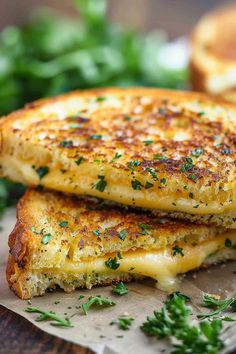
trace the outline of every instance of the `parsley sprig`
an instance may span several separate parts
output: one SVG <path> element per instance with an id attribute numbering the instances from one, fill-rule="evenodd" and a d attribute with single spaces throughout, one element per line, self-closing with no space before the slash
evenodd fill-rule
<path id="1" fill-rule="evenodd" d="M 213 308 L 213 312 L 201 313 L 196 317 L 203 319 L 218 315 L 222 312 L 230 308 L 234 312 L 236 312 L 236 299 L 235 297 L 223 299 L 224 300 L 218 299 L 217 299 L 214 297 L 207 294 L 205 294 L 203 300 L 203 306 L 209 308 Z"/>
<path id="2" fill-rule="evenodd" d="M 29 306 L 24 310 L 27 312 L 34 313 L 38 313 L 40 314 L 35 320 L 39 322 L 40 321 L 50 321 L 50 325 L 60 327 L 67 327 L 65 328 L 73 327 L 73 326 L 68 318 L 64 318 L 64 319 L 58 316 L 55 312 L 49 311 L 45 311 L 36 307 L 30 306 Z"/>
<path id="3" fill-rule="evenodd" d="M 113 301 L 107 298 L 100 296 L 91 296 L 87 302 L 83 304 L 82 303 L 82 308 L 85 314 L 87 315 L 91 307 L 96 305 L 97 306 L 103 307 L 106 306 L 114 306 L 116 303 Z"/>
<path id="4" fill-rule="evenodd" d="M 158 339 L 175 337 L 177 344 L 174 345 L 175 349 L 172 353 L 177 354 L 189 353 L 192 354 L 217 354 L 223 347 L 223 341 L 219 338 L 222 327 L 222 321 L 217 319 L 210 322 L 205 321 L 200 323 L 199 326 L 192 325 L 190 321 L 191 308 L 187 304 L 187 299 L 183 296 L 177 293 L 174 293 L 171 298 L 165 301 L 164 305 L 160 311 L 155 311 L 153 317 L 147 317 L 147 321 L 142 324 L 141 329 L 148 335 L 157 337 Z"/>
<path id="5" fill-rule="evenodd" d="M 112 289 L 112 293 L 121 296 L 128 294 L 129 291 L 126 285 L 122 282 L 118 283 L 117 283 L 115 287 Z"/>
<path id="6" fill-rule="evenodd" d="M 110 324 L 112 325 L 117 323 L 120 329 L 125 330 L 129 330 L 131 326 L 133 321 L 134 321 L 134 318 L 125 316 L 121 316 L 116 320 L 112 321 Z"/>

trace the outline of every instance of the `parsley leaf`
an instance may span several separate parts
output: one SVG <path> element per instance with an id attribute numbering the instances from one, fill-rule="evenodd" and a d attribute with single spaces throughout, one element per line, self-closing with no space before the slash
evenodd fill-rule
<path id="1" fill-rule="evenodd" d="M 121 230 L 118 234 L 119 237 L 123 242 L 127 236 L 127 234 L 128 234 L 126 230 L 124 229 L 125 230 Z"/>
<path id="2" fill-rule="evenodd" d="M 120 329 L 125 330 L 129 330 L 131 326 L 133 321 L 134 321 L 134 318 L 125 316 L 122 316 L 120 317 L 116 320 L 111 322 L 110 324 L 112 325 L 116 323 L 118 323 Z"/>
<path id="3" fill-rule="evenodd" d="M 63 140 L 65 141 L 61 141 L 59 145 L 61 146 L 59 147 L 62 147 L 69 148 L 73 146 L 73 141 L 71 140 L 66 141 L 68 140 Z"/>
<path id="4" fill-rule="evenodd" d="M 90 307 L 95 305 L 103 307 L 106 306 L 111 306 L 115 305 L 115 302 L 107 298 L 100 296 L 91 296 L 87 302 L 83 304 L 82 303 L 82 308 L 85 314 L 87 315 L 90 308 Z"/>
<path id="5" fill-rule="evenodd" d="M 179 254 L 183 257 L 184 256 L 183 249 L 184 248 L 182 248 L 177 245 L 173 247 L 172 250 L 172 252 L 173 250 L 172 255 L 175 256 Z"/>
<path id="6" fill-rule="evenodd" d="M 142 185 L 141 182 L 136 179 L 134 180 L 132 180 L 131 183 L 133 189 L 136 190 L 141 190 Z"/>
<path id="7" fill-rule="evenodd" d="M 41 314 L 36 318 L 36 321 L 45 321 L 49 320 L 51 321 L 50 324 L 54 326 L 60 327 L 64 327 L 68 328 L 69 327 L 73 327 L 73 326 L 68 318 L 63 319 L 61 318 L 53 312 L 51 311 L 45 311 L 36 307 L 30 306 L 29 306 L 24 310 L 27 312 L 33 313 L 37 313 Z"/>
<path id="8" fill-rule="evenodd" d="M 101 175 L 98 175 L 98 177 L 99 181 L 94 184 L 93 187 L 94 189 L 95 187 L 98 191 L 103 192 L 104 192 L 105 189 L 107 185 L 107 183 L 105 179 L 105 176 Z"/>
<path id="9" fill-rule="evenodd" d="M 92 140 L 98 140 L 102 139 L 102 135 L 100 134 L 93 134 L 95 135 L 91 135 L 90 138 Z"/>
<path id="10" fill-rule="evenodd" d="M 45 245 L 47 245 L 52 238 L 52 235 L 49 233 L 46 234 L 42 237 L 41 242 L 42 243 Z"/>
<path id="11" fill-rule="evenodd" d="M 203 306 L 208 308 L 212 308 L 215 310 L 214 311 L 206 313 L 200 313 L 198 316 L 198 318 L 204 319 L 210 317 L 220 314 L 223 311 L 229 308 L 230 306 L 234 313 L 236 310 L 236 298 L 234 297 L 227 299 L 220 300 L 205 293 L 203 301 Z"/>
<path id="12" fill-rule="evenodd" d="M 135 167 L 139 166 L 141 163 L 141 161 L 135 160 L 134 161 L 130 161 L 128 164 L 129 169 L 130 169 L 134 172 L 135 171 Z"/>
<path id="13" fill-rule="evenodd" d="M 74 162 L 79 166 L 84 159 L 84 158 L 85 157 L 81 156 Z"/>
<path id="14" fill-rule="evenodd" d="M 38 176 L 40 180 L 46 175 L 49 173 L 49 168 L 46 166 L 41 166 L 36 169 L 35 170 L 38 175 Z"/>
<path id="15" fill-rule="evenodd" d="M 105 262 L 106 267 L 111 269 L 116 270 L 118 267 L 119 269 L 120 263 L 117 258 L 118 257 L 111 258 L 110 256 L 109 259 L 106 261 Z"/>
<path id="16" fill-rule="evenodd" d="M 61 221 L 59 224 L 59 226 L 63 227 L 63 228 L 68 226 L 68 221 Z"/>
<path id="17" fill-rule="evenodd" d="M 117 283 L 115 287 L 112 289 L 112 293 L 116 294 L 120 296 L 122 296 L 128 294 L 129 291 L 125 284 L 122 282 L 118 283 Z"/>
<path id="18" fill-rule="evenodd" d="M 117 152 L 113 158 L 111 159 L 110 163 L 112 163 L 116 161 L 121 157 L 122 157 L 122 154 Z"/>

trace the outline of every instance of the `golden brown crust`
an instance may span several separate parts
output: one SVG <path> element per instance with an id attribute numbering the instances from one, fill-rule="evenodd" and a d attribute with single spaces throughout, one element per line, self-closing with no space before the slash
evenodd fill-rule
<path id="1" fill-rule="evenodd" d="M 192 223 L 154 216 L 148 212 L 125 208 L 111 204 L 105 204 L 93 198 L 83 199 L 72 198 L 56 192 L 28 190 L 19 203 L 17 209 L 17 224 L 9 238 L 10 255 L 8 260 L 7 273 L 7 278 L 10 288 L 21 298 L 27 298 L 45 293 L 46 289 L 53 288 L 58 285 L 66 291 L 72 291 L 77 287 L 90 287 L 94 285 L 107 284 L 121 280 L 127 281 L 139 276 L 132 274 L 120 273 L 96 276 L 90 274 L 88 279 L 73 274 L 69 277 L 61 271 L 53 272 L 61 268 L 68 259 L 72 262 L 78 263 L 99 257 L 109 256 L 118 252 L 127 252 L 131 250 L 157 250 L 183 243 L 184 245 L 211 240 L 222 234 L 223 229 L 213 226 L 199 225 Z M 42 243 L 44 238 L 47 234 L 51 235 L 47 244 Z"/>

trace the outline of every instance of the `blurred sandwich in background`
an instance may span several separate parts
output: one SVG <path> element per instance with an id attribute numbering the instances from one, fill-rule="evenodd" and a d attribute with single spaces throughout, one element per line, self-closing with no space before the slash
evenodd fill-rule
<path id="1" fill-rule="evenodd" d="M 206 15 L 201 19 L 195 28 L 192 36 L 191 45 L 191 60 L 190 69 L 192 88 L 198 91 L 203 91 L 212 94 L 221 96 L 230 101 L 236 101 L 236 5 L 221 8 Z"/>

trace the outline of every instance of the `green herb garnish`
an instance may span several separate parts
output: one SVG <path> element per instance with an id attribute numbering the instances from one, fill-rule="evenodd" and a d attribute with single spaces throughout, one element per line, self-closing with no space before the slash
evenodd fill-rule
<path id="1" fill-rule="evenodd" d="M 135 167 L 139 166 L 141 163 L 141 161 L 133 160 L 135 161 L 131 161 L 128 163 L 128 167 L 134 172 L 135 171 Z"/>
<path id="2" fill-rule="evenodd" d="M 214 297 L 207 294 L 205 294 L 204 297 L 203 302 L 203 306 L 208 308 L 212 308 L 215 310 L 214 311 L 207 313 L 200 313 L 198 316 L 198 318 L 204 319 L 210 317 L 215 316 L 226 310 L 230 307 L 233 312 L 236 312 L 236 298 L 234 297 L 227 299 L 222 300 L 214 298 Z"/>
<path id="3" fill-rule="evenodd" d="M 79 166 L 81 164 L 84 159 L 84 158 L 85 157 L 81 156 L 74 162 Z"/>
<path id="4" fill-rule="evenodd" d="M 196 158 L 200 156 L 202 153 L 203 155 L 203 149 L 199 147 L 195 148 L 197 149 L 192 150 L 192 156 L 196 157 Z"/>
<path id="5" fill-rule="evenodd" d="M 107 183 L 105 179 L 105 176 L 101 175 L 98 175 L 98 177 L 99 181 L 94 184 L 93 187 L 94 188 L 101 192 L 105 192 L 104 191 L 107 185 Z"/>
<path id="6" fill-rule="evenodd" d="M 69 148 L 73 146 L 73 141 L 71 140 L 66 141 L 68 140 L 63 140 L 65 141 L 61 141 L 59 145 L 62 147 Z"/>
<path id="7" fill-rule="evenodd" d="M 121 296 L 128 294 L 129 291 L 125 284 L 123 282 L 119 282 L 119 284 L 118 282 L 114 288 L 113 286 L 112 293 L 113 293 L 118 295 Z"/>
<path id="8" fill-rule="evenodd" d="M 123 241 L 124 241 L 128 234 L 126 230 L 121 230 L 118 234 L 119 238 Z"/>
<path id="9" fill-rule="evenodd" d="M 45 245 L 47 245 L 52 238 L 52 235 L 49 233 L 46 234 L 42 237 L 41 242 L 42 243 Z"/>
<path id="10" fill-rule="evenodd" d="M 145 144 L 143 145 L 147 146 L 152 144 L 153 142 L 153 140 L 146 140 L 142 142 Z"/>
<path id="11" fill-rule="evenodd" d="M 110 163 L 112 163 L 116 161 L 121 157 L 122 157 L 122 154 L 120 153 L 116 153 L 114 157 L 111 159 Z"/>
<path id="12" fill-rule="evenodd" d="M 117 323 L 120 329 L 125 330 L 129 330 L 131 326 L 133 321 L 134 321 L 134 318 L 129 317 L 125 316 L 122 316 L 120 317 L 116 320 L 112 321 L 110 324 L 112 325 Z"/>
<path id="13" fill-rule="evenodd" d="M 142 185 L 141 182 L 136 179 L 131 181 L 131 185 L 134 190 L 141 190 Z"/>
<path id="14" fill-rule="evenodd" d="M 179 254 L 183 257 L 184 256 L 183 249 L 184 248 L 182 248 L 177 245 L 173 247 L 172 250 L 172 252 L 173 250 L 172 255 L 175 256 Z"/>
<path id="15" fill-rule="evenodd" d="M 91 135 L 90 138 L 92 140 L 98 140 L 102 139 L 102 135 L 100 134 L 93 134 L 95 135 Z"/>
<path id="16" fill-rule="evenodd" d="M 90 310 L 91 306 L 93 306 L 95 305 L 100 307 L 113 306 L 115 305 L 115 302 L 107 298 L 100 296 L 91 296 L 87 302 L 83 304 L 82 303 L 82 308 L 85 314 L 87 315 L 89 310 Z"/>
<path id="17" fill-rule="evenodd" d="M 35 170 L 38 175 L 39 179 L 41 180 L 43 177 L 49 173 L 49 168 L 46 166 L 41 166 L 35 169 Z"/>
<path id="18" fill-rule="evenodd" d="M 65 328 L 73 327 L 73 326 L 68 318 L 63 319 L 57 315 L 56 314 L 55 312 L 49 311 L 45 311 L 33 306 L 29 306 L 24 310 L 27 312 L 33 313 L 37 313 L 41 314 L 34 320 L 37 321 L 50 321 L 50 325 L 60 327 L 67 327 Z"/>
<path id="19" fill-rule="evenodd" d="M 61 221 L 59 224 L 59 226 L 63 227 L 63 228 L 68 226 L 68 221 Z"/>
<path id="20" fill-rule="evenodd" d="M 164 302 L 164 305 L 161 310 L 154 312 L 154 316 L 150 317 L 147 317 L 147 321 L 142 324 L 141 328 L 147 335 L 156 337 L 159 339 L 167 338 L 171 339 L 173 337 L 178 341 L 174 346 L 175 350 L 171 353 L 180 354 L 190 353 L 195 354 L 217 354 L 224 346 L 220 336 L 222 328 L 222 321 L 218 320 L 213 320 L 210 322 L 205 321 L 200 323 L 197 327 L 190 322 L 190 316 L 192 309 L 188 306 L 184 297 L 175 293 L 170 299 Z"/>
<path id="21" fill-rule="evenodd" d="M 109 257 L 109 259 L 105 261 L 105 263 L 106 267 L 111 269 L 116 270 L 118 267 L 119 269 L 120 263 L 117 258 L 118 257 L 111 258 L 113 257 Z"/>
<path id="22" fill-rule="evenodd" d="M 146 189 L 152 188 L 153 187 L 153 183 L 152 183 L 148 181 L 146 181 L 145 188 Z"/>

